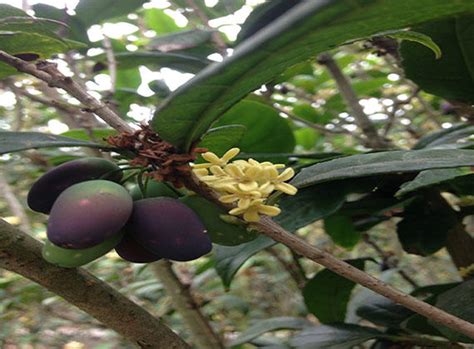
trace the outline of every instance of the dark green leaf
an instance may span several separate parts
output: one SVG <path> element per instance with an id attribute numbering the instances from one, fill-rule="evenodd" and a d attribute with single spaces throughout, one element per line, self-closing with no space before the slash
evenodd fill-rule
<path id="1" fill-rule="evenodd" d="M 115 55 L 118 63 L 118 68 L 123 69 L 138 67 L 142 65 L 153 68 L 168 67 L 183 72 L 187 72 L 194 73 L 199 71 L 209 64 L 208 60 L 187 55 L 174 53 L 151 52 L 141 51 L 136 51 L 134 52 L 128 52 L 118 53 Z M 97 56 L 97 60 L 102 60 L 106 61 L 105 56 Z"/>
<path id="2" fill-rule="evenodd" d="M 474 280 L 469 280 L 456 287 L 449 290 L 437 297 L 436 306 L 437 307 L 453 315 L 472 323 L 474 320 L 474 309 L 472 305 L 474 302 Z M 437 323 L 429 321 L 435 327 L 445 336 L 449 339 L 455 342 L 459 341 L 473 343 L 474 340 L 467 337 L 455 331 Z"/>
<path id="3" fill-rule="evenodd" d="M 315 186 L 299 190 L 297 194 L 293 196 L 285 196 L 278 202 L 282 211 L 280 215 L 277 216 L 273 219 L 287 230 L 292 232 L 311 223 L 327 216 L 337 211 L 345 201 L 346 191 L 344 187 L 340 185 L 326 185 L 322 186 Z"/>
<path id="4" fill-rule="evenodd" d="M 77 17 L 88 27 L 94 24 L 97 24 L 111 18 L 127 15 L 143 5 L 148 0 L 129 0 L 125 1 L 107 0 L 81 0 L 75 9 Z"/>
<path id="5" fill-rule="evenodd" d="M 99 144 L 75 139 L 71 138 L 36 132 L 0 132 L 0 154 L 2 154 L 30 149 L 50 147 L 78 147 L 107 148 L 106 146 Z"/>
<path id="6" fill-rule="evenodd" d="M 90 132 L 83 129 L 72 129 L 61 134 L 61 136 L 72 138 L 80 140 L 89 141 L 91 140 L 95 142 L 104 143 L 104 139 L 110 136 L 117 135 L 117 131 L 113 129 L 94 129 L 90 130 Z"/>
<path id="7" fill-rule="evenodd" d="M 427 197 L 421 197 L 412 202 L 405 208 L 404 217 L 397 225 L 397 232 L 399 240 L 403 248 L 407 252 L 424 256 L 432 254 L 444 247 L 449 230 L 453 228 L 458 222 L 456 216 L 450 207 L 446 203 L 435 200 L 431 200 Z"/>
<path id="8" fill-rule="evenodd" d="M 304 300 L 309 312 L 315 315 L 321 323 L 326 323 L 343 322 L 345 318 L 348 303 L 353 289 L 357 285 L 352 281 L 347 279 L 327 269 L 324 269 L 316 274 L 312 279 L 308 281 L 303 290 L 303 294 Z M 366 259 L 355 259 L 346 262 L 359 269 L 363 269 L 365 264 Z"/>
<path id="9" fill-rule="evenodd" d="M 251 256 L 277 243 L 265 236 L 259 236 L 258 238 L 250 242 L 235 246 L 229 247 L 216 245 L 214 248 L 215 267 L 218 274 L 221 278 L 223 283 L 226 288 L 230 287 L 231 282 L 234 276 L 246 260 L 247 261 Z"/>
<path id="10" fill-rule="evenodd" d="M 244 135 L 246 127 L 242 125 L 227 125 L 210 129 L 203 137 L 201 141 L 198 145 L 198 147 L 205 148 L 221 157 L 227 150 L 237 145 Z"/>
<path id="11" fill-rule="evenodd" d="M 244 152 L 266 153 L 289 152 L 293 151 L 295 144 L 294 136 L 286 120 L 282 118 L 276 110 L 264 104 L 255 101 L 245 100 L 237 104 L 222 116 L 215 126 L 221 126 L 233 124 L 239 124 L 246 127 L 246 132 L 237 146 Z"/>
<path id="12" fill-rule="evenodd" d="M 421 26 L 412 29 L 427 35 L 442 48 L 443 55 L 441 59 L 435 59 L 431 50 L 412 42 L 404 41 L 401 46 L 402 62 L 407 77 L 415 82 L 424 90 L 447 99 L 457 100 L 468 103 L 474 103 L 474 52 L 472 41 L 474 34 L 474 28 L 472 24 L 474 16 L 468 15 L 455 17 L 427 23 Z"/>
<path id="13" fill-rule="evenodd" d="M 304 169 L 295 177 L 291 183 L 300 188 L 324 182 L 350 178 L 355 178 L 373 175 L 382 174 L 416 172 L 429 169 L 462 167 L 474 165 L 474 150 L 425 149 L 427 150 L 399 151 L 381 152 L 377 153 L 361 154 L 336 159 L 313 165 Z"/>
<path id="14" fill-rule="evenodd" d="M 356 314 L 362 318 L 375 324 L 387 327 L 399 327 L 400 324 L 409 317 L 414 314 L 414 312 L 382 296 L 375 294 L 373 294 L 364 300 L 364 304 L 356 310 Z"/>
<path id="15" fill-rule="evenodd" d="M 359 242 L 361 237 L 361 233 L 357 231 L 350 217 L 336 213 L 336 214 L 329 216 L 324 219 L 324 228 L 326 232 L 331 238 L 335 244 L 348 249 L 352 249 Z"/>
<path id="16" fill-rule="evenodd" d="M 177 90 L 158 111 L 152 122 L 152 126 L 163 138 L 179 147 L 186 149 L 208 129 L 212 123 L 228 109 L 252 91 L 279 75 L 289 67 L 315 56 L 347 41 L 372 36 L 379 32 L 407 27 L 431 20 L 474 10 L 474 2 L 465 0 L 454 3 L 440 0 L 422 0 L 418 1 L 404 0 L 389 2 L 378 0 L 326 0 L 324 1 L 305 1 L 296 6 L 238 47 L 231 57 L 206 69 L 188 83 Z M 387 14 L 380 17 L 380 13 Z"/>
<path id="17" fill-rule="evenodd" d="M 429 170 L 423 171 L 418 174 L 415 179 L 409 182 L 404 183 L 399 190 L 395 195 L 399 197 L 420 189 L 424 188 L 465 175 L 470 173 L 470 171 L 465 169 L 459 168 L 453 169 L 441 169 Z"/>
<path id="18" fill-rule="evenodd" d="M 258 321 L 245 331 L 240 334 L 236 339 L 232 340 L 229 344 L 231 347 L 246 343 L 253 339 L 258 337 L 267 332 L 279 330 L 283 329 L 300 330 L 306 327 L 312 326 L 311 322 L 305 319 L 292 317 L 276 317 Z"/>
<path id="19" fill-rule="evenodd" d="M 465 139 L 473 135 L 474 133 L 474 126 L 467 124 L 460 124 L 450 128 L 437 131 L 429 134 L 421 138 L 413 148 L 414 149 L 441 147 L 454 144 L 458 144 Z"/>
<path id="20" fill-rule="evenodd" d="M 179 32 L 157 37 L 152 39 L 150 45 L 151 48 L 164 52 L 177 51 L 193 48 L 206 43 L 211 40 L 213 31 L 209 30 L 195 29 L 190 30 L 180 31 Z"/>
<path id="21" fill-rule="evenodd" d="M 397 39 L 410 41 L 418 43 L 432 50 L 435 56 L 435 60 L 441 58 L 442 52 L 439 46 L 432 39 L 432 38 L 425 34 L 413 31 L 407 31 L 403 30 L 387 34 L 389 36 Z"/>
<path id="22" fill-rule="evenodd" d="M 371 328 L 356 325 L 342 324 L 332 326 L 322 325 L 307 329 L 292 338 L 290 341 L 290 346 L 300 349 L 351 349 L 360 344 L 369 340 L 382 336 L 383 334 Z"/>

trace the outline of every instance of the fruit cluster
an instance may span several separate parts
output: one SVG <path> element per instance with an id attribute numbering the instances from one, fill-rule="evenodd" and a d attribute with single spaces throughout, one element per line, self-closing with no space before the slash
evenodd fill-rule
<path id="1" fill-rule="evenodd" d="M 129 191 L 121 184 L 123 173 L 122 169 L 112 162 L 101 158 L 84 158 L 65 163 L 51 170 L 38 179 L 31 188 L 28 195 L 28 205 L 34 211 L 49 214 L 47 230 L 47 240 L 43 248 L 43 257 L 49 262 L 64 267 L 76 267 L 89 263 L 113 249 L 125 260 L 137 263 L 149 263 L 163 258 L 180 261 L 190 261 L 211 252 L 212 242 L 224 245 L 235 245 L 256 238 L 256 234 L 247 230 L 246 226 L 225 220 L 227 212 L 204 198 L 176 191 L 165 183 L 150 181 L 141 191 L 137 185 Z"/>

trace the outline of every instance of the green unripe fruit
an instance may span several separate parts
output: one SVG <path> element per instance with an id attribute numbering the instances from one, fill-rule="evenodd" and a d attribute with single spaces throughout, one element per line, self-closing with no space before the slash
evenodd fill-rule
<path id="1" fill-rule="evenodd" d="M 258 235 L 254 232 L 248 231 L 246 226 L 238 223 L 232 224 L 229 219 L 225 221 L 220 217 L 225 217 L 229 215 L 225 210 L 204 198 L 199 196 L 185 196 L 179 200 L 193 210 L 199 217 L 203 223 L 213 243 L 228 246 L 232 246 L 241 244 L 255 239 Z"/>
<path id="2" fill-rule="evenodd" d="M 84 158 L 67 162 L 49 171 L 39 178 L 33 185 L 29 191 L 27 201 L 30 208 L 35 211 L 43 213 L 49 213 L 54 203 L 61 193 L 72 185 L 82 182 L 97 179 L 104 179 L 116 182 L 120 181 L 122 177 L 122 170 L 114 163 L 105 159 L 92 157 Z"/>
<path id="3" fill-rule="evenodd" d="M 81 249 L 92 247 L 119 233 L 131 215 L 133 206 L 133 201 L 127 190 L 123 187 L 113 182 L 102 180 L 94 180 L 73 185 L 64 191 L 58 198 L 53 205 L 48 223 L 47 235 L 49 240 L 56 245 L 64 248 Z"/>
<path id="4" fill-rule="evenodd" d="M 145 194 L 145 198 L 158 197 L 164 197 L 179 198 L 176 192 L 172 190 L 169 186 L 164 183 L 155 181 L 156 180 L 150 180 L 147 184 Z M 143 199 L 144 198 L 140 189 L 138 185 L 136 185 L 130 190 L 130 194 L 134 201 Z"/>
<path id="5" fill-rule="evenodd" d="M 114 247 L 118 245 L 122 238 L 123 234 L 117 234 L 97 245 L 89 248 L 81 249 L 66 249 L 55 245 L 47 239 L 42 249 L 42 255 L 45 260 L 60 267 L 71 268 L 79 267 L 83 265 L 87 264 L 111 251 Z"/>

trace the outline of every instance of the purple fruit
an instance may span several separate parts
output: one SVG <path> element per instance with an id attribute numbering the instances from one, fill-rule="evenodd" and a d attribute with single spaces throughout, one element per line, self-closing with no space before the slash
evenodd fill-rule
<path id="1" fill-rule="evenodd" d="M 100 158 L 89 157 L 67 162 L 47 172 L 34 183 L 28 194 L 28 205 L 32 210 L 43 213 L 49 213 L 54 203 L 58 197 L 64 190 L 73 185 L 82 182 L 97 179 L 105 179 L 116 182 L 120 181 L 122 177 L 122 172 L 116 164 L 110 161 Z"/>
<path id="2" fill-rule="evenodd" d="M 75 184 L 59 195 L 52 208 L 48 224 L 47 238 L 54 244 L 62 248 L 80 249 L 87 248 L 99 244 L 120 231 L 126 223 L 131 214 L 133 206 L 133 201 L 127 190 L 118 184 L 104 180 L 94 180 Z"/>
<path id="3" fill-rule="evenodd" d="M 127 229 L 139 243 L 151 252 L 164 258 L 180 261 L 189 261 L 200 257 L 210 252 L 212 248 L 212 244 L 203 224 L 197 215 L 189 208 L 178 200 L 171 198 L 159 197 L 161 198 L 151 198 L 135 201 L 133 212 L 128 225 Z"/>
<path id="4" fill-rule="evenodd" d="M 162 258 L 146 249 L 135 240 L 132 235 L 126 232 L 125 236 L 119 244 L 115 248 L 115 250 L 120 257 L 130 262 L 137 263 L 148 263 L 156 261 Z"/>

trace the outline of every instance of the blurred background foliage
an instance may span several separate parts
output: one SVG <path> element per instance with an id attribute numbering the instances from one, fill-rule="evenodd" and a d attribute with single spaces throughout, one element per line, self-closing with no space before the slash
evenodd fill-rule
<path id="1" fill-rule="evenodd" d="M 22 2 L 29 14 L 64 22 L 69 25 L 49 28 L 75 50 L 52 57 L 62 71 L 72 74 L 94 94 L 104 99 L 130 122 L 148 122 L 156 107 L 173 91 L 206 66 L 230 53 L 237 44 L 293 5 L 293 1 L 274 1 L 276 8 L 258 7 L 263 1 L 203 1 L 144 1 L 81 0 L 64 2 L 65 9 L 43 3 Z M 246 132 L 237 132 L 235 142 L 244 152 L 258 158 L 277 159 L 299 168 L 333 157 L 367 152 L 361 130 L 339 91 L 340 87 L 324 64 L 309 60 L 295 65 L 227 112 L 214 126 L 240 124 L 246 126 Z M 222 256 L 236 252 L 230 248 L 221 248 L 213 254 L 190 263 L 175 263 L 175 268 L 183 282 L 188 284 L 216 332 L 229 343 L 236 340 L 242 332 L 265 319 L 285 316 L 319 322 L 313 313 L 318 311 L 317 296 L 304 297 L 301 291 L 306 281 L 322 270 L 319 266 L 295 256 L 284 246 L 272 246 L 264 241 L 260 246 L 251 245 L 242 266 L 233 279 L 231 274 L 237 270 L 222 265 Z M 410 149 L 430 139 L 425 136 L 446 129 L 451 136 L 454 127 L 465 120 L 452 99 L 459 100 L 458 95 L 441 97 L 427 92 L 443 95 L 436 87 L 423 90 L 405 76 L 397 48 L 399 42 L 386 36 L 346 44 L 330 52 L 339 69 L 348 80 L 365 114 L 382 136 L 390 140 L 395 148 Z M 369 222 L 366 228 L 354 227 L 351 235 L 347 230 L 356 220 L 349 203 L 360 199 L 360 195 L 352 193 L 342 210 L 324 220 L 309 224 L 298 230 L 298 234 L 309 242 L 343 259 L 367 258 L 365 270 L 408 292 L 421 286 L 457 282 L 461 279 L 446 250 L 436 248 L 423 256 L 407 253 L 397 238 L 397 215 L 408 203 L 398 201 L 374 206 L 373 211 L 382 208 L 376 225 Z M 119 336 L 39 286 L 12 273 L 0 271 L 0 345 L 4 348 L 131 348 Z M 24 75 L 12 75 L 7 66 L 0 67 L 0 131 L 39 131 L 99 142 L 112 133 L 101 121 L 91 118 L 66 105 L 78 103 L 65 94 L 50 90 L 40 82 Z M 1 190 L 6 198 L 0 201 L 0 216 L 12 224 L 20 224 L 38 239 L 45 239 L 45 217 L 26 208 L 25 199 L 29 188 L 36 178 L 50 168 L 73 158 L 95 154 L 95 150 L 80 148 L 46 148 L 1 156 Z M 86 268 L 156 315 L 186 339 L 193 342 L 153 270 L 145 265 L 131 264 L 110 253 Z M 252 344 L 236 341 L 235 348 L 285 348 L 289 337 L 304 325 L 285 322 L 284 329 L 265 334 L 250 335 Z M 347 308 L 341 311 L 347 322 L 367 325 L 371 322 L 355 311 L 363 301 L 376 296 L 356 286 Z M 454 205 L 473 198 L 447 190 L 446 200 Z M 7 197 L 8 191 L 20 201 L 27 218 L 21 217 Z M 434 53 L 416 43 L 407 43 L 403 50 L 420 50 L 426 56 Z M 15 52 L 46 57 L 55 50 L 46 46 L 33 52 Z M 328 191 L 309 195 L 314 200 L 326 201 L 337 191 Z M 451 144 L 471 134 L 460 129 L 460 135 L 446 143 Z M 108 54 L 112 54 L 115 67 L 111 73 Z M 409 66 L 408 72 L 415 76 L 418 68 Z M 26 32 L 24 42 L 34 38 Z"/>

